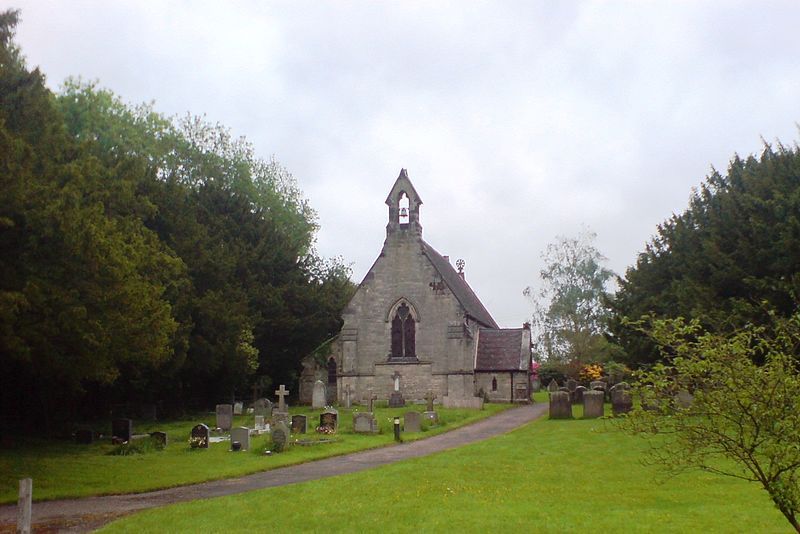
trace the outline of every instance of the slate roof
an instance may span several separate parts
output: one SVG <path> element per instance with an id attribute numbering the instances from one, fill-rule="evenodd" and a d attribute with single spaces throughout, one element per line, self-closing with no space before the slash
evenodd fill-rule
<path id="1" fill-rule="evenodd" d="M 461 277 L 447 260 L 427 243 L 422 239 L 422 249 L 424 254 L 428 257 L 446 285 L 459 302 L 464 308 L 467 314 L 484 326 L 498 329 L 498 325 L 483 305 L 477 296 L 465 280 Z"/>
<path id="2" fill-rule="evenodd" d="M 523 328 L 509 329 L 495 329 L 479 328 L 475 371 L 527 371 L 529 363 L 530 344 L 529 331 Z"/>

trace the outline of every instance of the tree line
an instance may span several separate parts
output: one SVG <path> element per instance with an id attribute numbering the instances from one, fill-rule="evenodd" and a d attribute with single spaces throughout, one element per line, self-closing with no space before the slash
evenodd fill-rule
<path id="1" fill-rule="evenodd" d="M 156 112 L 152 104 L 128 105 L 112 92 L 76 78 L 67 81 L 56 95 L 47 89 L 42 72 L 29 69 L 13 37 L 20 13 L 10 10 L 0 14 L 0 330 L 0 392 L 2 417 L 7 424 L 22 426 L 43 419 L 53 425 L 108 414 L 108 406 L 122 402 L 160 403 L 165 410 L 205 407 L 271 384 L 296 381 L 300 358 L 340 329 L 340 313 L 353 290 L 348 268 L 338 259 L 326 260 L 315 253 L 316 216 L 291 175 L 277 162 L 256 158 L 252 145 L 222 126 L 191 115 L 176 120 Z"/>

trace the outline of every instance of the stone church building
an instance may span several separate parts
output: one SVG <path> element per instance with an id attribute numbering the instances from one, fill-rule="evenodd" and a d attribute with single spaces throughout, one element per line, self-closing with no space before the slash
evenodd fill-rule
<path id="1" fill-rule="evenodd" d="M 406 402 L 421 401 L 430 390 L 444 406 L 481 407 L 483 400 L 526 402 L 530 399 L 530 326 L 502 330 L 465 280 L 462 260 L 456 261 L 456 267 L 423 239 L 420 218 L 421 199 L 403 168 L 386 200 L 389 218 L 383 248 L 343 312 L 343 326 L 339 335 L 304 360 L 300 384 L 300 403 L 310 402 L 313 383 L 319 378 L 328 384 L 328 401 L 342 403 L 347 388 L 353 402 L 361 402 L 371 391 L 380 399 L 387 399 L 398 391 Z"/>

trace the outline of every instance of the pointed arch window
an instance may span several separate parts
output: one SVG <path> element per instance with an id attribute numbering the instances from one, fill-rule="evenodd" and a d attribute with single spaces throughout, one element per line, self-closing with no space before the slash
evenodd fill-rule
<path id="1" fill-rule="evenodd" d="M 327 366 L 328 380 L 328 384 L 336 384 L 337 378 L 337 364 L 334 358 L 332 356 L 328 361 Z"/>
<path id="2" fill-rule="evenodd" d="M 414 319 L 407 304 L 403 303 L 398 309 L 392 321 L 391 338 L 391 358 L 396 359 L 401 359 L 416 358 L 415 345 L 415 339 L 416 327 Z"/>

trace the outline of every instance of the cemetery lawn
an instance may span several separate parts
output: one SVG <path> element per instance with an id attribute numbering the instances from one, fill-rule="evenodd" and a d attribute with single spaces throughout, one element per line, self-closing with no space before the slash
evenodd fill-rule
<path id="1" fill-rule="evenodd" d="M 216 417 L 212 412 L 191 420 L 147 423 L 134 421 L 134 433 L 146 433 L 158 430 L 168 432 L 169 445 L 165 450 L 127 456 L 109 455 L 115 448 L 107 438 L 88 445 L 79 445 L 67 440 L 19 439 L 12 448 L 0 448 L 0 503 L 13 503 L 17 501 L 18 479 L 32 477 L 34 485 L 33 497 L 35 501 L 98 495 L 135 493 L 213 480 L 235 477 L 276 468 L 393 444 L 392 418 L 410 410 L 425 411 L 425 405 L 393 409 L 377 406 L 374 411 L 382 433 L 372 435 L 352 434 L 352 411 L 339 409 L 339 433 L 334 436 L 319 435 L 312 430 L 318 423 L 321 411 L 303 407 L 290 409 L 292 414 L 301 413 L 308 415 L 309 434 L 291 436 L 312 440 L 333 437 L 337 442 L 307 446 L 293 446 L 288 452 L 266 456 L 262 453 L 270 444 L 268 435 L 251 438 L 251 451 L 230 453 L 230 442 L 212 443 L 208 449 L 190 449 L 188 441 L 191 427 L 202 421 L 212 427 Z M 402 434 L 405 441 L 423 439 L 479 420 L 509 408 L 511 404 L 486 404 L 484 410 L 450 409 L 437 406 L 441 424 L 430 428 L 424 423 L 422 432 Z M 253 415 L 234 416 L 234 426 L 253 426 Z"/>
<path id="2" fill-rule="evenodd" d="M 372 532 L 483 532 L 513 530 L 528 532 L 790 532 L 791 528 L 758 485 L 696 471 L 667 479 L 657 467 L 644 467 L 640 462 L 646 441 L 617 431 L 610 420 L 549 421 L 545 417 L 510 433 L 453 450 L 356 473 L 232 496 L 175 505 L 138 513 L 105 526 L 107 532 L 203 531 L 216 532 L 255 532 L 275 523 L 275 513 L 281 514 L 280 527 L 291 531 Z"/>

